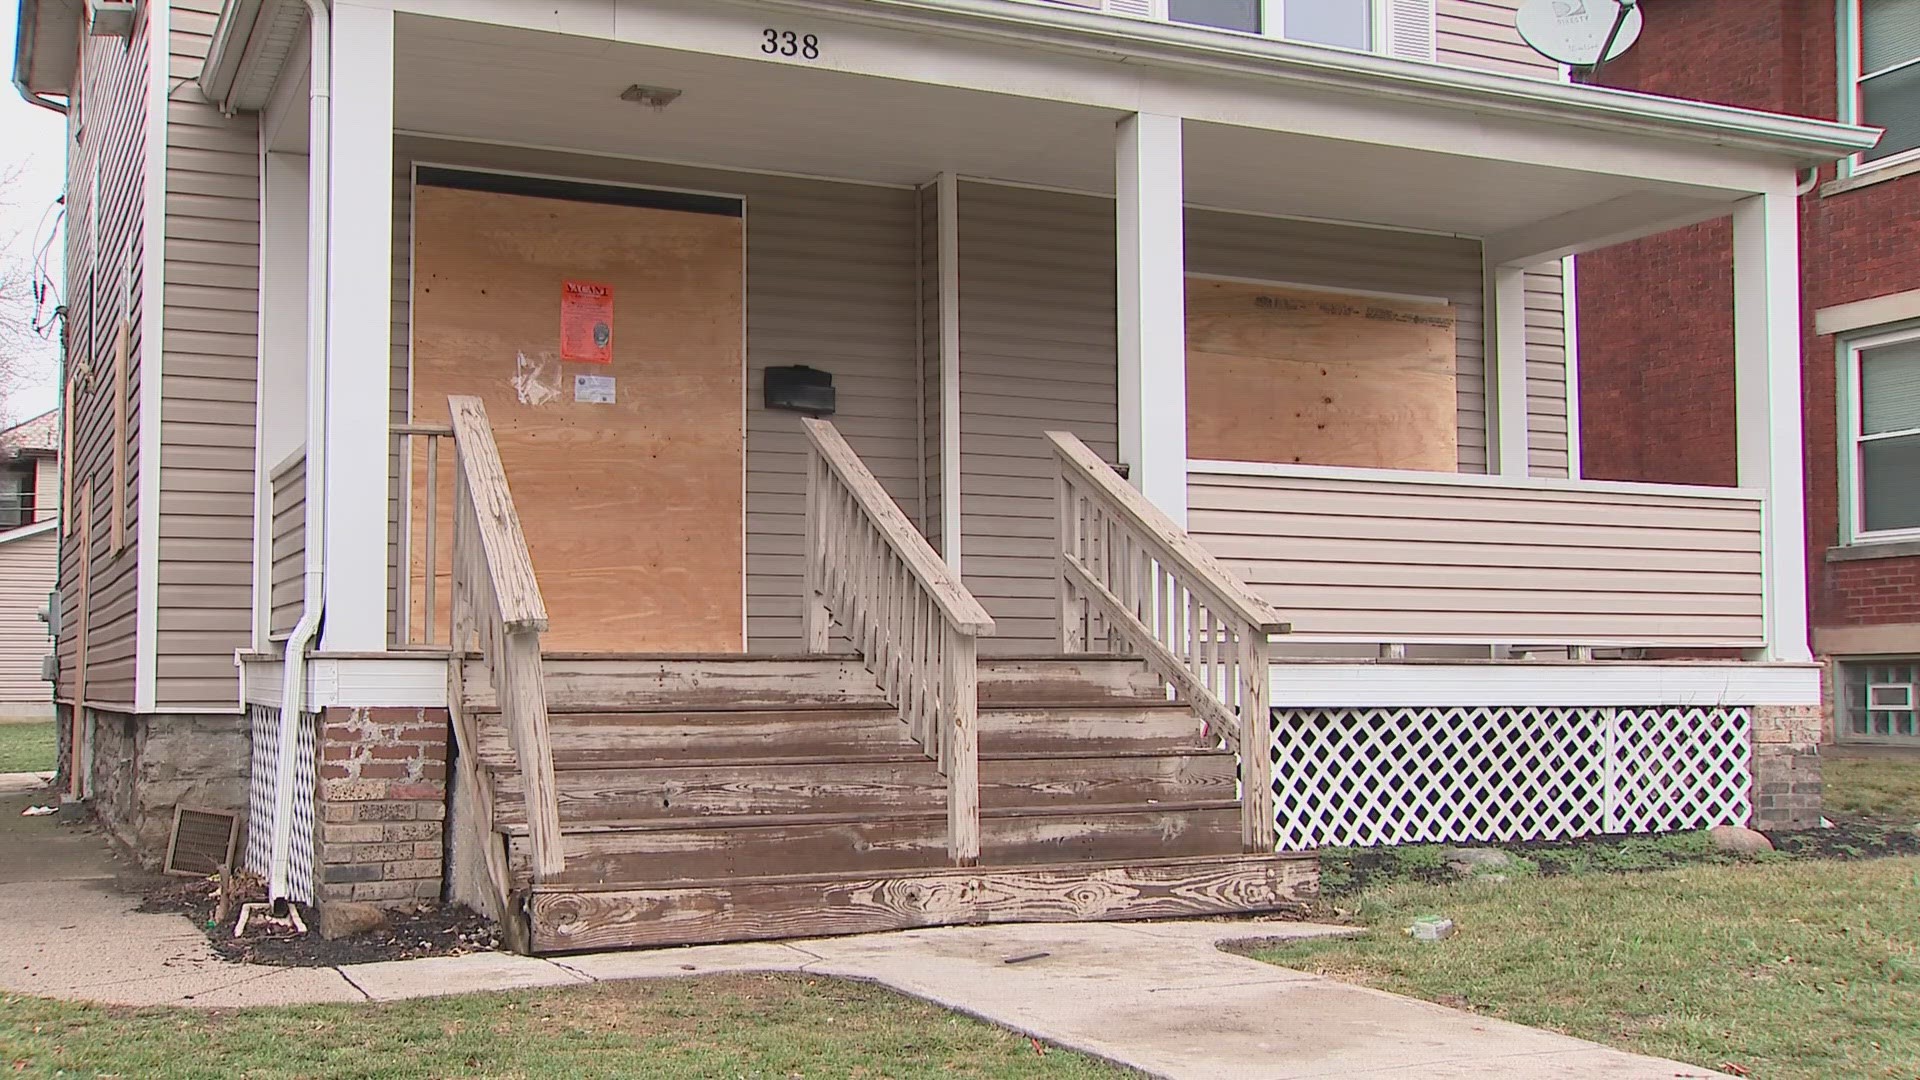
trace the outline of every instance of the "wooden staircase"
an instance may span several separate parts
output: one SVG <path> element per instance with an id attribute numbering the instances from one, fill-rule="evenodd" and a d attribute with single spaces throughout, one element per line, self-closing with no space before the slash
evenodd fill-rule
<path id="1" fill-rule="evenodd" d="M 498 916 L 510 948 L 546 952 L 860 932 L 937 924 L 1183 916 L 1282 909 L 1314 888 L 1314 856 L 1274 854 L 1266 643 L 1286 625 L 1075 438 L 1050 434 L 1059 458 L 1061 656 L 979 660 L 978 642 L 995 624 L 827 422 L 809 419 L 804 656 L 628 656 L 541 653 L 547 616 L 483 408 L 475 398 L 449 399 L 456 456 L 449 696 L 456 746 L 452 813 L 454 894 Z M 852 654 L 829 653 L 837 632 Z"/>
<path id="2" fill-rule="evenodd" d="M 952 923 L 1155 917 L 1267 910 L 1291 906 L 1312 886 L 1312 857 L 1243 854 L 1235 756 L 1217 746 L 1188 705 L 1168 701 L 1163 685 L 1137 658 L 1094 656 L 982 660 L 979 672 L 980 861 L 976 868 L 950 867 L 945 777 L 914 742 L 858 656 L 626 658 L 548 655 L 544 667 L 566 869 L 536 884 L 531 874 L 524 782 L 484 673 L 472 672 L 466 701 L 510 874 L 510 894 L 526 919 L 527 946 L 541 952 L 846 933 Z"/>

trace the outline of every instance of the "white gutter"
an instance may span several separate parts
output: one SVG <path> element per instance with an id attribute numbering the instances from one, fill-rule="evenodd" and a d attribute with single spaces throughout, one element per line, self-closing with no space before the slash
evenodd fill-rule
<path id="1" fill-rule="evenodd" d="M 1871 149 L 1881 135 L 1879 129 L 1660 96 L 1417 61 L 1068 8 L 1022 0 L 710 0 L 765 10 L 773 8 L 896 28 L 912 33 L 959 35 L 1026 47 L 1089 54 L 1110 62 L 1241 75 L 1266 81 L 1345 91 L 1438 106 L 1728 146 L 1786 156 L 1806 166 Z"/>
<path id="2" fill-rule="evenodd" d="M 330 17 L 325 0 L 305 0 L 310 12 L 309 123 L 306 488 L 302 612 L 286 643 L 274 782 L 275 809 L 268 882 L 269 900 L 277 914 L 287 903 L 291 862 L 295 767 L 304 702 L 306 652 L 322 621 L 325 539 L 327 351 L 331 157 L 330 134 L 331 47 Z"/>

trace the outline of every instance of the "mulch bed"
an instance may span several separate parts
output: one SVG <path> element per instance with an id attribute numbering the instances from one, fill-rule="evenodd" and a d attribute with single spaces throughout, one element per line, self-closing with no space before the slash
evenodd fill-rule
<path id="1" fill-rule="evenodd" d="M 329 941 L 319 933 L 316 913 L 308 906 L 298 905 L 308 931 L 303 934 L 287 926 L 250 920 L 245 936 L 232 936 L 241 903 L 265 900 L 265 889 L 257 879 L 246 878 L 237 883 L 232 908 L 225 920 L 216 923 L 217 889 L 211 879 L 177 879 L 146 890 L 139 911 L 181 914 L 205 932 L 214 950 L 227 960 L 277 966 L 326 966 L 494 951 L 498 946 L 496 929 L 490 921 L 460 904 L 419 904 L 412 909 L 392 912 L 385 927 Z"/>

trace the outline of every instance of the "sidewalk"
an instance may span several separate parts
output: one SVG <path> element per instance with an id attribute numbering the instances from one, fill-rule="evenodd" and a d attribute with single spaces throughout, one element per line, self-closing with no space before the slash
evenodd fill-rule
<path id="1" fill-rule="evenodd" d="M 1714 1076 L 1706 1069 L 1616 1051 L 1578 1040 L 1260 963 L 1216 948 L 1221 941 L 1302 937 L 1341 932 L 1339 928 L 1277 921 L 1223 921 L 945 928 L 858 937 L 540 958 L 485 954 L 320 968 L 276 968 L 219 960 L 201 933 L 176 914 L 139 914 L 129 892 L 143 877 L 113 863 L 95 832 L 18 814 L 32 799 L 0 779 L 0 990 L 113 1004 L 213 1007 L 372 1001 L 634 979 L 750 972 L 797 972 L 869 981 L 1062 1045 L 1162 1076 L 1183 1078 L 1424 1077 L 1659 1078 Z"/>

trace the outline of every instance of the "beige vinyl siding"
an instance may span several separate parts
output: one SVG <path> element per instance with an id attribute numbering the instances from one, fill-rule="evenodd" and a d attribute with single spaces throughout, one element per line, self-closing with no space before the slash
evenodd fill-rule
<path id="1" fill-rule="evenodd" d="M 1675 646 L 1757 646 L 1763 642 L 1761 504 L 1751 497 L 1614 491 L 1590 486 L 1505 488 L 1473 483 L 1296 476 L 1251 476 L 1195 471 L 1189 480 L 1190 532 L 1291 622 L 1296 643 L 1332 637 L 1380 642 L 1461 642 Z"/>
<path id="2" fill-rule="evenodd" d="M 1569 475 L 1566 369 L 1561 273 L 1558 262 L 1534 268 L 1526 277 L 1529 444 L 1529 467 L 1532 475 L 1556 477 Z M 1558 80 L 1559 66 L 1524 45 L 1514 25 L 1519 0 L 1438 0 L 1436 12 L 1438 60 L 1444 64 Z"/>
<path id="3" fill-rule="evenodd" d="M 52 689 L 41 677 L 41 658 L 50 650 L 45 625 L 38 616 L 56 582 L 58 538 L 57 528 L 44 528 L 31 535 L 0 536 L 0 714 L 19 710 L 19 706 L 50 702 Z"/>
<path id="4" fill-rule="evenodd" d="M 271 478 L 271 531 L 269 541 L 269 632 L 274 635 L 289 634 L 299 620 L 304 597 L 306 499 L 306 456 L 302 452 L 277 468 Z"/>
<path id="5" fill-rule="evenodd" d="M 766 652 L 799 650 L 806 442 L 796 414 L 762 408 L 762 370 L 767 366 L 806 364 L 834 374 L 839 412 L 832 419 L 910 518 L 921 517 L 917 275 L 915 234 L 920 217 L 914 190 L 682 167 L 530 150 L 406 138 L 397 142 L 398 160 L 532 173 L 583 180 L 667 187 L 744 196 L 746 201 L 747 277 L 747 608 L 749 649 Z M 395 332 L 395 369 L 404 380 L 407 334 Z M 396 269 L 404 274 L 404 238 L 396 236 Z M 396 198 L 410 197 L 403 183 Z"/>
<path id="6" fill-rule="evenodd" d="M 60 495 L 70 514 L 91 516 L 94 544 L 87 576 L 87 704 L 130 711 L 136 702 L 137 590 L 140 455 L 143 262 L 150 21 L 143 6 L 131 40 L 82 36 L 79 87 L 68 120 L 66 291 L 67 311 L 66 391 L 72 398 L 71 491 Z M 79 519 L 75 516 L 69 542 L 60 546 L 61 633 L 59 694 L 65 701 L 74 698 L 79 657 L 77 612 L 81 607 L 82 566 Z M 126 406 L 128 421 L 126 443 L 115 445 L 114 334 L 124 318 L 130 331 Z M 127 543 L 119 553 L 111 549 L 113 455 L 125 454 L 124 511 Z"/>
<path id="7" fill-rule="evenodd" d="M 249 115 L 227 118 L 185 89 L 170 96 L 167 108 L 164 353 L 161 395 L 161 461 L 155 705 L 160 710 L 234 710 L 238 705 L 234 651 L 251 643 L 255 399 L 259 273 L 259 155 L 256 119 Z M 187 86 L 199 74 L 221 6 L 220 0 L 172 0 L 169 86 Z"/>
<path id="8" fill-rule="evenodd" d="M 1053 463 L 1041 434 L 1050 427 L 1072 430 L 1108 461 L 1117 459 L 1114 208 L 1111 200 L 975 182 L 962 184 L 960 201 L 963 575 L 1000 626 L 984 649 L 1004 653 L 1046 650 L 1054 641 Z M 1190 272 L 1324 287 L 1444 297 L 1456 305 L 1460 468 L 1484 472 L 1486 446 L 1481 362 L 1480 247 L 1471 240 L 1190 209 L 1187 215 L 1187 267 Z"/>

